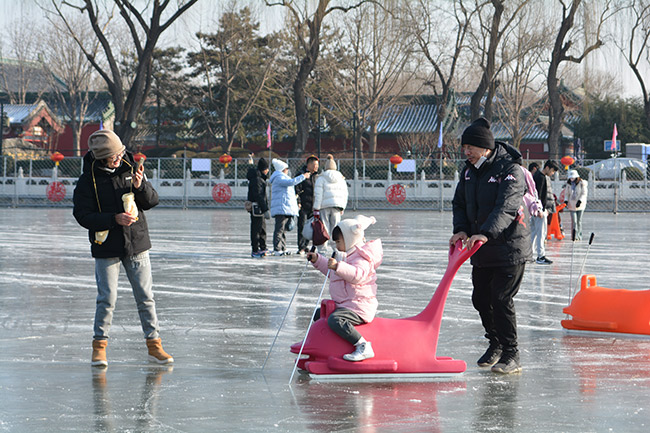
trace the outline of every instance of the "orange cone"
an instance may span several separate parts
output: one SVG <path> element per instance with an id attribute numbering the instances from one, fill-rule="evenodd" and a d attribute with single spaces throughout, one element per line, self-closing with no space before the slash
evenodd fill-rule
<path id="1" fill-rule="evenodd" d="M 561 240 L 565 237 L 562 232 L 560 227 L 559 218 L 558 216 L 559 212 L 563 210 L 566 204 L 562 203 L 562 204 L 557 206 L 557 211 L 551 214 L 551 221 L 548 226 L 547 235 L 547 240 L 550 240 L 553 234 L 557 240 Z"/>

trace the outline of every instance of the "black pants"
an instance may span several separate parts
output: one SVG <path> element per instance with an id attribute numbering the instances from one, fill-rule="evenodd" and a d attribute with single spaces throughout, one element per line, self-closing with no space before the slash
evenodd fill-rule
<path id="1" fill-rule="evenodd" d="M 251 222 L 250 233 L 252 252 L 262 251 L 266 250 L 266 225 L 264 216 L 256 217 L 251 212 Z"/>
<path id="2" fill-rule="evenodd" d="M 479 313 L 486 335 L 490 342 L 500 344 L 505 351 L 517 351 L 517 340 L 516 317 L 513 299 L 519 289 L 523 277 L 525 264 L 503 267 L 485 268 L 473 267 L 472 278 L 474 288 L 472 296 L 472 300 L 474 307 Z"/>
<path id="3" fill-rule="evenodd" d="M 354 325 L 359 325 L 365 323 L 357 313 L 345 308 L 336 308 L 328 317 L 328 326 L 338 335 L 353 345 L 357 343 L 362 336 L 355 328 Z M 320 307 L 314 317 L 314 322 L 320 318 Z"/>
<path id="4" fill-rule="evenodd" d="M 302 232 L 304 225 L 308 219 L 312 217 L 313 213 L 311 208 L 307 209 L 301 208 L 299 212 L 297 224 L 298 248 L 299 251 L 308 249 L 309 240 L 303 237 Z"/>

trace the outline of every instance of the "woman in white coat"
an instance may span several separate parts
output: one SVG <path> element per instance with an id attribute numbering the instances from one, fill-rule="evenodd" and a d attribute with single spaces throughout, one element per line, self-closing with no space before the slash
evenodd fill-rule
<path id="1" fill-rule="evenodd" d="M 566 209 L 571 213 L 572 228 L 575 232 L 575 240 L 582 240 L 582 216 L 586 207 L 588 190 L 588 182 L 580 178 L 578 173 L 575 169 L 568 172 L 568 181 L 560 195 L 560 201 L 563 201 L 566 205 Z"/>
<path id="2" fill-rule="evenodd" d="M 332 155 L 328 154 L 323 166 L 324 172 L 317 179 L 314 186 L 314 195 L 313 210 L 314 216 L 319 216 L 323 222 L 329 234 L 331 235 L 332 230 L 340 221 L 342 215 L 347 205 L 348 197 L 348 189 L 346 181 L 344 177 L 338 170 Z M 329 240 L 330 248 L 335 249 L 335 243 Z M 323 246 L 318 249 L 322 252 L 325 248 Z"/>

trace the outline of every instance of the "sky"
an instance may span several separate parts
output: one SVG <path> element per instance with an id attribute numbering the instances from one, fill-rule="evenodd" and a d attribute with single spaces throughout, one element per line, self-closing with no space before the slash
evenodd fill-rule
<path id="1" fill-rule="evenodd" d="M 227 1 L 215 1 L 201 0 L 176 22 L 173 28 L 163 35 L 163 43 L 191 47 L 195 44 L 194 34 L 200 31 L 211 31 L 215 28 L 222 11 L 222 6 Z M 587 58 L 583 66 L 597 70 L 607 71 L 616 76 L 621 85 L 624 97 L 641 97 L 640 85 L 629 68 L 623 61 L 616 47 L 610 42 Z M 44 13 L 37 3 L 49 5 L 51 0 L 0 0 L 0 32 L 4 37 L 4 32 L 12 26 L 14 22 L 22 20 L 27 23 L 37 25 L 45 21 Z M 271 31 L 276 30 L 282 26 L 284 12 L 282 7 L 266 7 L 262 0 L 238 0 L 242 3 L 248 3 L 260 20 L 261 31 L 265 33 Z M 643 72 L 650 76 L 650 66 Z"/>

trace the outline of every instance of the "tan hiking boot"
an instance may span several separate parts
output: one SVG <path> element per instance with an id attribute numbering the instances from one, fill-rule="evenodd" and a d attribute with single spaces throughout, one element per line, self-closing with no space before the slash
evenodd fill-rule
<path id="1" fill-rule="evenodd" d="M 161 364 L 166 364 L 174 362 L 173 357 L 168 354 L 163 350 L 160 337 L 157 339 L 147 339 L 146 342 L 148 348 L 149 360 L 156 363 Z"/>
<path id="2" fill-rule="evenodd" d="M 91 360 L 91 366 L 105 367 L 108 365 L 107 361 L 106 350 L 107 344 L 107 340 L 93 340 L 92 345 L 93 350 Z"/>

